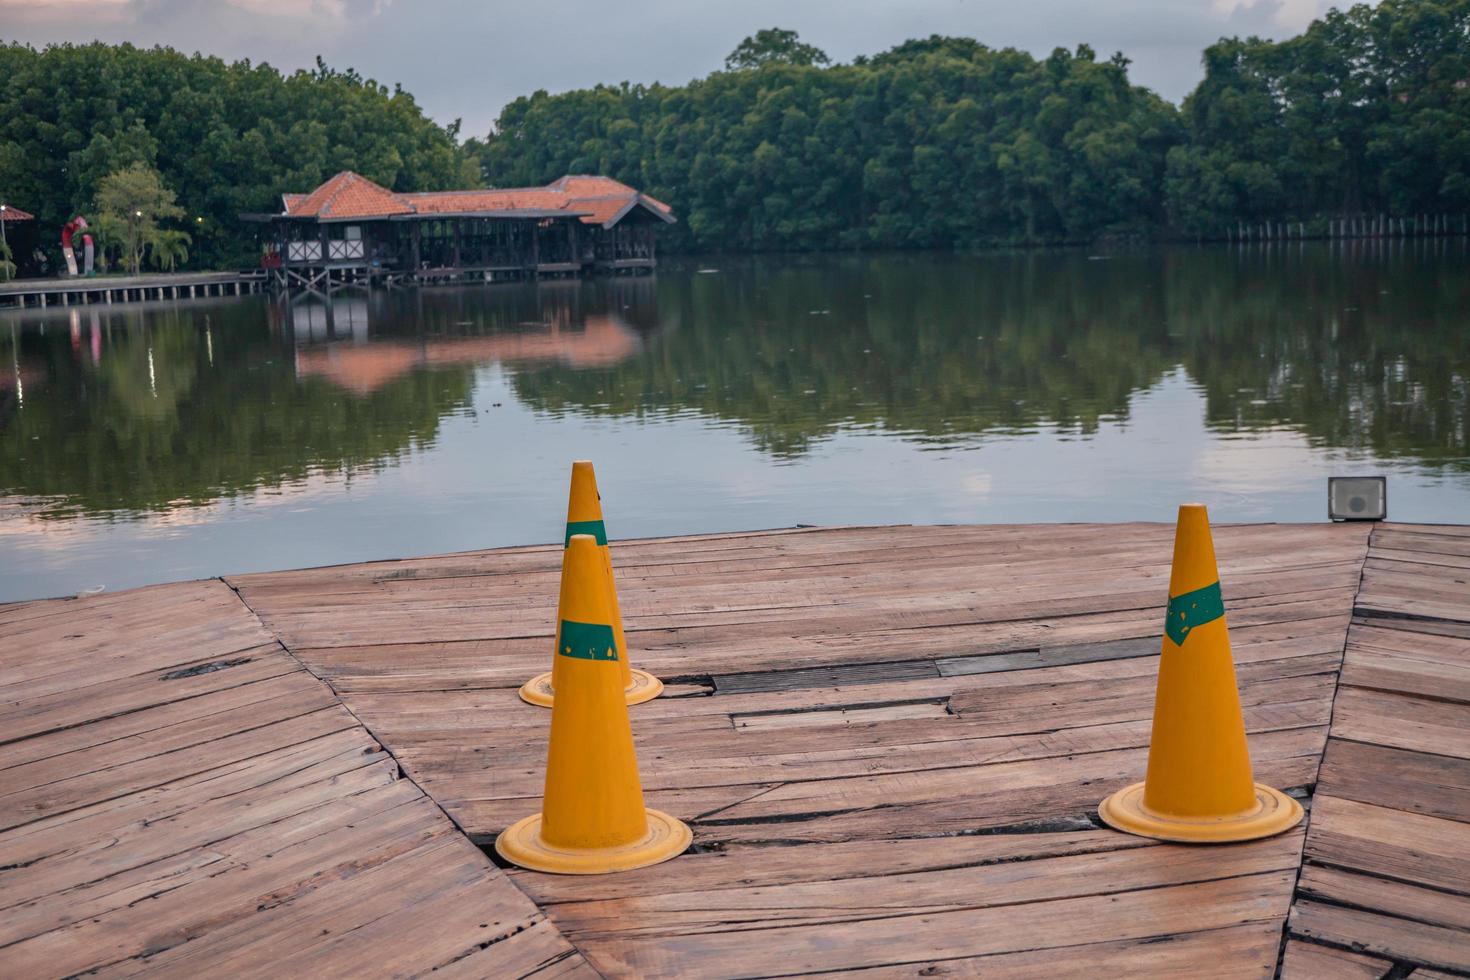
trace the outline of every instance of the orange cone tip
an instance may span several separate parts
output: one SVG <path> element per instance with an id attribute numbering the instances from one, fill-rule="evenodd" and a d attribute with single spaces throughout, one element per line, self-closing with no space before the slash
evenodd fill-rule
<path id="1" fill-rule="evenodd" d="M 494 847 L 502 857 L 524 868 L 563 874 L 599 874 L 632 869 L 662 862 L 682 853 L 693 840 L 689 828 L 675 817 L 644 806 L 606 583 L 604 561 L 594 536 L 573 535 L 564 553 L 555 657 L 557 673 L 542 812 L 517 822 L 499 836 Z"/>
<path id="2" fill-rule="evenodd" d="M 1102 819 L 1117 830 L 1159 839 L 1184 842 L 1232 842 L 1268 837 L 1293 827 L 1304 817 L 1300 804 L 1282 792 L 1254 782 L 1227 629 L 1217 566 L 1205 505 L 1184 504 L 1179 512 L 1146 779 L 1112 794 L 1099 806 Z"/>
<path id="3" fill-rule="evenodd" d="M 659 696 L 664 686 L 658 678 L 645 671 L 631 668 L 618 602 L 610 554 L 593 464 L 589 461 L 580 460 L 573 462 L 565 537 L 568 544 L 574 535 L 585 534 L 595 538 L 605 564 L 613 627 L 619 659 L 619 668 L 624 684 L 625 700 L 628 705 L 639 704 Z M 525 702 L 551 708 L 555 698 L 557 660 L 553 659 L 553 671 L 536 676 L 521 687 L 520 696 Z"/>

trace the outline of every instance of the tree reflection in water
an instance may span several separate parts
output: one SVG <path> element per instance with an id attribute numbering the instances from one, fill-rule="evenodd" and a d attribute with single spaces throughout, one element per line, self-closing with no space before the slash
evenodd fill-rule
<path id="1" fill-rule="evenodd" d="M 1286 427 L 1316 443 L 1462 471 L 1470 468 L 1470 280 L 1463 241 L 1357 245 L 1352 254 L 1321 247 L 1173 249 L 1100 258 L 1080 253 L 767 257 L 671 262 L 652 280 L 432 289 L 277 303 L 262 298 L 9 312 L 0 321 L 0 493 L 34 502 L 42 515 L 125 515 L 205 502 L 324 473 L 349 474 L 389 466 L 434 443 L 447 416 L 473 411 L 477 369 L 502 364 L 517 397 L 537 412 L 630 420 L 694 415 L 739 427 L 770 458 L 795 461 L 840 430 L 859 428 L 935 447 L 963 447 L 1047 428 L 1085 440 L 1107 419 L 1127 421 L 1131 399 L 1182 366 L 1204 393 L 1207 426 L 1223 434 Z"/>

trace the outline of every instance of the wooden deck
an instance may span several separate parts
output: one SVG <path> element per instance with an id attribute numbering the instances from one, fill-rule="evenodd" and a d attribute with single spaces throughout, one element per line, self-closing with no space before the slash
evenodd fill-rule
<path id="1" fill-rule="evenodd" d="M 215 581 L 158 587 L 76 601 L 52 601 L 0 607 L 2 693 L 0 724 L 0 976 L 136 975 L 406 975 L 439 967 L 450 976 L 573 970 L 584 963 L 533 904 L 466 840 L 330 691 L 272 638 L 224 583 Z"/>
<path id="2" fill-rule="evenodd" d="M 1310 810 L 1307 827 L 1270 841 L 1210 849 L 1159 844 L 1102 829 L 1094 811 L 1105 793 L 1143 774 L 1173 527 L 1160 525 L 818 529 L 616 543 L 614 555 L 634 662 L 669 681 L 668 696 L 632 710 L 648 802 L 691 822 L 695 851 L 657 868 L 591 879 L 499 870 L 474 846 L 538 807 L 548 714 L 516 699 L 518 684 L 547 666 L 561 548 L 548 546 L 279 573 L 0 608 L 0 930 L 0 974 L 390 973 L 762 976 L 846 970 L 908 975 L 1054 976 L 1108 970 L 1131 975 L 1430 977 L 1470 965 L 1470 528 L 1329 525 L 1217 527 L 1216 539 L 1257 778 L 1297 791 Z"/>
<path id="3" fill-rule="evenodd" d="M 21 279 L 0 283 L 0 306 L 27 307 L 45 307 L 49 305 L 68 305 L 188 298 L 199 296 L 240 295 L 260 291 L 269 283 L 265 270 L 187 273 L 152 273 L 135 276 L 116 275 Z"/>

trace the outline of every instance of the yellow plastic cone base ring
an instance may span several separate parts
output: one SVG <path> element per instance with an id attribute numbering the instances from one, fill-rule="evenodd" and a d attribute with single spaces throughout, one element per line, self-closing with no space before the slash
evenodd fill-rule
<path id="1" fill-rule="evenodd" d="M 570 849 L 554 847 L 541 840 L 542 814 L 538 813 L 515 823 L 497 838 L 494 849 L 505 859 L 521 867 L 551 873 L 588 875 L 625 871 L 652 865 L 668 860 L 684 852 L 692 842 L 692 832 L 683 822 L 661 811 L 647 808 L 648 833 L 644 838 L 631 844 L 608 848 Z"/>
<path id="2" fill-rule="evenodd" d="M 1099 809 L 1100 816 L 1111 827 L 1127 833 L 1169 841 L 1189 843 L 1224 843 L 1251 840 L 1273 836 L 1291 828 L 1303 819 L 1303 809 L 1297 801 L 1275 789 L 1255 783 L 1258 808 L 1250 814 L 1226 818 L 1180 818 L 1164 816 L 1148 810 L 1143 805 L 1144 783 L 1140 782 L 1120 790 L 1104 800 Z"/>
<path id="3" fill-rule="evenodd" d="M 625 690 L 625 704 L 634 705 L 654 699 L 662 693 L 664 686 L 661 680 L 645 671 L 634 668 L 630 670 L 632 680 Z M 552 674 L 547 672 L 533 678 L 522 686 L 519 691 L 519 697 L 528 703 L 548 708 L 552 706 L 554 699 L 554 693 L 551 682 Z"/>

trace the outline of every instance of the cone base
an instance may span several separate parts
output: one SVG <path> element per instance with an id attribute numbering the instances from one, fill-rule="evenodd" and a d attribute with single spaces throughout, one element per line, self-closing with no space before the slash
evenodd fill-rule
<path id="1" fill-rule="evenodd" d="M 632 679 L 625 691 L 625 705 L 635 705 L 654 699 L 662 693 L 664 686 L 662 681 L 648 672 L 633 668 L 630 672 Z M 523 701 L 535 705 L 550 708 L 554 701 L 554 692 L 551 681 L 553 675 L 549 671 L 533 678 L 520 687 L 519 696 Z"/>
<path id="2" fill-rule="evenodd" d="M 692 842 L 692 833 L 684 823 L 661 811 L 647 808 L 648 833 L 640 840 L 627 845 L 607 848 L 573 849 L 554 847 L 541 839 L 542 814 L 538 813 L 518 822 L 500 834 L 494 848 L 504 858 L 522 868 L 560 874 L 587 875 L 619 872 L 653 865 L 670 859 L 684 852 Z"/>
<path id="3" fill-rule="evenodd" d="M 1099 815 L 1108 825 L 1123 832 L 1162 840 L 1187 843 L 1226 843 L 1259 839 L 1275 835 L 1293 827 L 1303 819 L 1303 809 L 1297 801 L 1278 790 L 1256 783 L 1257 810 L 1246 815 L 1226 818 L 1174 818 L 1150 812 L 1143 805 L 1144 783 L 1140 782 L 1120 790 L 1104 800 L 1099 809 Z"/>

